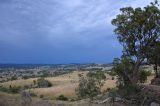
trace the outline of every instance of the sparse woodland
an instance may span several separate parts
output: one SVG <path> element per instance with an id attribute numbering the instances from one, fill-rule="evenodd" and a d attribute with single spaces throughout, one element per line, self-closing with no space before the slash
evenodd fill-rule
<path id="1" fill-rule="evenodd" d="M 98 68 L 97 69 L 98 65 L 83 66 L 71 66 L 70 65 L 71 69 L 63 67 L 58 68 L 56 67 L 58 71 L 39 70 L 36 74 L 32 71 L 20 73 L 12 72 L 4 72 L 0 74 L 4 75 L 8 75 L 10 78 L 14 74 L 19 77 L 23 75 L 24 78 L 19 79 L 17 77 L 9 79 L 17 81 L 24 79 L 21 83 L 23 86 L 8 85 L 13 83 L 13 81 L 9 82 L 9 80 L 5 81 L 2 81 L 0 88 L 0 106 L 14 106 L 17 99 L 17 106 L 23 106 L 21 105 L 32 106 L 57 106 L 61 105 L 74 106 L 74 105 L 81 106 L 81 105 L 86 106 L 145 106 L 160 106 L 160 8 L 158 2 L 159 1 L 151 2 L 151 3 L 143 8 L 137 7 L 138 8 L 129 7 L 125 7 L 120 9 L 120 13 L 113 19 L 111 23 L 115 26 L 115 35 L 123 48 L 122 55 L 120 58 L 115 58 L 110 69 L 106 69 L 106 66 Z M 153 67 L 154 73 L 151 69 L 146 70 L 145 66 Z M 12 99 L 7 104 L 2 101 L 8 101 L 7 98 Z M 148 81 L 148 77 L 153 75 L 154 77 Z M 112 84 L 112 86 L 109 86 L 109 80 Z M 51 93 L 55 93 L 54 97 L 49 95 L 54 95 Z M 26 85 L 22 83 L 27 82 Z M 25 78 L 25 75 L 29 76 Z M 56 91 L 62 91 L 57 93 Z M 58 70 L 62 70 L 61 72 Z"/>

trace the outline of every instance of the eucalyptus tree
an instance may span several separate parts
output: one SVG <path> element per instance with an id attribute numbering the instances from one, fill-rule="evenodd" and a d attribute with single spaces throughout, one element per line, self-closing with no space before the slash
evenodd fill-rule
<path id="1" fill-rule="evenodd" d="M 158 70 L 158 66 L 160 66 L 160 41 L 155 41 L 155 43 L 154 43 L 152 48 L 149 53 L 147 59 L 148 59 L 148 63 L 150 64 L 154 64 L 153 65 L 155 72 L 155 76 L 156 78 L 160 78 L 160 70 Z"/>
<path id="2" fill-rule="evenodd" d="M 120 43 L 122 44 L 123 48 L 123 55 L 129 56 L 131 60 L 132 59 L 133 64 L 133 68 L 131 69 L 131 73 L 128 73 L 128 79 L 134 84 L 136 84 L 138 81 L 139 77 L 138 72 L 139 74 L 139 69 L 142 64 L 147 57 L 149 52 L 150 52 L 153 47 L 154 42 L 159 40 L 160 34 L 160 10 L 158 6 L 158 2 L 156 0 L 155 2 L 150 4 L 143 8 L 137 7 L 139 8 L 128 7 L 122 8 L 120 9 L 121 13 L 117 15 L 115 19 L 112 20 L 112 24 L 115 26 L 115 30 L 114 30 Z"/>

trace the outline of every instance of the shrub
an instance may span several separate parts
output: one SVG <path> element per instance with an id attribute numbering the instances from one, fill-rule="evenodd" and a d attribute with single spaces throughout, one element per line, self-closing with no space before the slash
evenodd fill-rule
<path id="1" fill-rule="evenodd" d="M 14 86 L 10 88 L 9 87 L 9 92 L 12 93 L 20 93 L 18 92 L 22 89 L 21 88 L 20 86 Z"/>
<path id="2" fill-rule="evenodd" d="M 22 79 L 26 79 L 25 80 L 30 78 L 28 77 L 30 76 L 22 76 Z"/>
<path id="3" fill-rule="evenodd" d="M 17 77 L 13 76 L 15 77 L 11 77 L 11 80 L 17 80 Z"/>
<path id="4" fill-rule="evenodd" d="M 35 86 L 37 82 L 35 81 L 37 80 L 33 80 L 33 83 Z"/>
<path id="5" fill-rule="evenodd" d="M 111 101 L 114 105 L 115 99 L 115 98 L 117 95 L 117 90 L 115 88 L 111 88 L 113 89 L 110 89 L 109 93 L 109 97 L 111 97 Z"/>
<path id="6" fill-rule="evenodd" d="M 43 78 L 39 78 L 38 80 L 37 78 L 37 86 L 40 88 L 51 87 L 52 86 L 51 82 Z"/>
<path id="7" fill-rule="evenodd" d="M 110 91 L 111 89 L 112 88 L 107 88 L 106 92 L 107 91 Z"/>
<path id="8" fill-rule="evenodd" d="M 57 100 L 68 101 L 68 98 L 63 95 L 59 95 L 61 96 L 57 97 Z"/>
<path id="9" fill-rule="evenodd" d="M 5 92 L 9 92 L 9 89 L 5 87 L 1 86 L 0 89 L 0 91 Z"/>
<path id="10" fill-rule="evenodd" d="M 77 89 L 76 90 L 77 94 L 80 99 L 83 98 L 90 98 L 92 101 L 94 97 L 101 93 L 101 92 L 100 90 L 104 83 L 103 81 L 107 78 L 106 77 L 104 73 L 105 72 L 99 71 L 95 71 L 93 72 L 89 72 L 86 77 L 83 76 L 79 77 L 79 84 Z"/>
<path id="11" fill-rule="evenodd" d="M 21 88 L 20 86 L 12 86 L 14 87 L 10 86 L 9 88 L 1 86 L 0 89 L 0 91 L 8 93 L 20 93 L 18 92 L 22 89 Z"/>
<path id="12" fill-rule="evenodd" d="M 72 98 L 70 101 L 72 102 L 76 101 L 76 100 Z"/>
<path id="13" fill-rule="evenodd" d="M 138 94 L 140 91 L 136 85 L 134 85 L 130 84 L 130 85 L 125 86 L 122 88 L 118 90 L 118 92 L 120 95 L 120 96 L 124 98 L 132 96 Z"/>
<path id="14" fill-rule="evenodd" d="M 29 89 L 31 87 L 28 85 L 24 85 L 23 89 L 24 88 L 25 89 Z"/>
<path id="15" fill-rule="evenodd" d="M 40 95 L 40 98 L 43 98 L 44 96 L 45 95 Z"/>
<path id="16" fill-rule="evenodd" d="M 30 96 L 35 97 L 37 97 L 37 94 L 33 92 L 30 92 Z"/>
<path id="17" fill-rule="evenodd" d="M 116 78 L 112 77 L 112 81 L 113 80 Z"/>
<path id="18" fill-rule="evenodd" d="M 140 83 L 145 83 L 147 81 L 147 77 L 151 75 L 152 74 L 148 71 L 143 70 L 139 72 L 139 79 Z"/>

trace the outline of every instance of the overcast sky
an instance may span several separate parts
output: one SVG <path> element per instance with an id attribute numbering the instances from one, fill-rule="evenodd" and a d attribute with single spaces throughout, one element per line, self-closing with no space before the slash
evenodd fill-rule
<path id="1" fill-rule="evenodd" d="M 0 0 L 0 63 L 51 63 L 55 64 L 60 63 L 107 63 L 112 62 L 114 57 L 120 57 L 122 49 L 116 38 L 116 36 L 113 31 L 114 27 L 111 25 L 111 21 L 119 12 L 119 8 L 127 6 L 131 6 L 135 7 L 139 6 L 143 7 L 150 3 L 150 2 L 154 0 Z"/>

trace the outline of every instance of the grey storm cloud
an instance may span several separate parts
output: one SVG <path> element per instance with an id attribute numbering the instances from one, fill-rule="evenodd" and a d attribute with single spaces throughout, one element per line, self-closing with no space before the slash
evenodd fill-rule
<path id="1" fill-rule="evenodd" d="M 111 50 L 111 48 L 115 48 L 115 50 L 120 50 L 118 45 L 119 45 L 113 32 L 113 26 L 111 25 L 111 21 L 119 11 L 119 8 L 126 6 L 144 6 L 150 3 L 153 0 L 0 0 L 0 48 L 4 50 L 3 54 L 6 58 L 5 52 L 9 52 L 10 48 L 15 48 L 15 54 L 17 49 L 23 50 L 26 49 L 34 52 L 41 51 L 42 48 L 47 51 L 51 51 L 48 49 L 67 49 L 66 52 L 68 52 L 67 50 L 78 48 L 89 48 L 98 47 L 93 51 L 101 49 L 103 52 L 103 48 L 107 48 L 105 52 Z M 1 59 L 5 61 L 5 58 Z M 33 49 L 38 50 L 34 51 Z"/>

